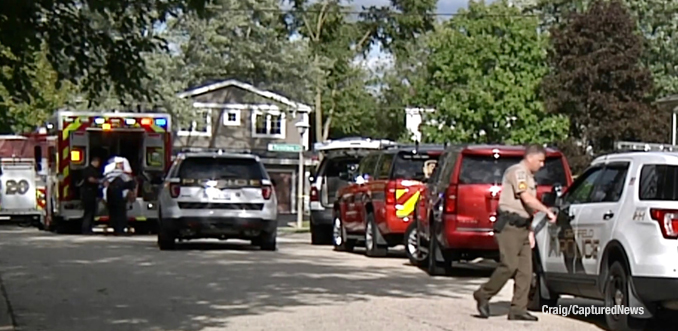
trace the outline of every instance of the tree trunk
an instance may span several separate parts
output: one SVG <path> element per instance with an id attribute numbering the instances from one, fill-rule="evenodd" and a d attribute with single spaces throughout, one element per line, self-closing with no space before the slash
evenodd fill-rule
<path id="1" fill-rule="evenodd" d="M 323 129 L 322 106 L 322 90 L 321 83 L 322 81 L 319 77 L 316 83 L 315 110 L 315 124 L 316 142 L 320 142 L 324 141 L 323 136 L 323 132 L 322 127 Z M 317 54 L 314 59 L 316 68 L 320 62 Z"/>

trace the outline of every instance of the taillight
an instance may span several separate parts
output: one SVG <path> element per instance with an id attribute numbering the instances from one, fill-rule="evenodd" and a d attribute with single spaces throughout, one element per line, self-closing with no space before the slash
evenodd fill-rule
<path id="1" fill-rule="evenodd" d="M 392 181 L 389 181 L 385 189 L 385 203 L 391 205 L 395 205 L 396 203 L 396 183 Z"/>
<path id="2" fill-rule="evenodd" d="M 170 184 L 169 188 L 170 194 L 172 198 L 176 198 L 178 197 L 180 193 L 181 187 L 179 184 L 173 183 L 174 184 Z"/>
<path id="3" fill-rule="evenodd" d="M 456 212 L 457 202 L 457 186 L 455 185 L 450 185 L 445 192 L 445 208 L 444 212 L 448 214 L 452 214 Z"/>
<path id="4" fill-rule="evenodd" d="M 656 209 L 650 209 L 650 214 L 652 218 L 659 223 L 662 234 L 666 239 L 678 239 L 678 210 Z"/>
<path id="5" fill-rule="evenodd" d="M 262 195 L 265 200 L 269 200 L 271 198 L 273 190 L 272 186 L 263 186 L 262 189 Z"/>
<path id="6" fill-rule="evenodd" d="M 316 187 L 314 186 L 312 186 L 310 190 L 310 201 L 319 201 L 318 191 Z"/>

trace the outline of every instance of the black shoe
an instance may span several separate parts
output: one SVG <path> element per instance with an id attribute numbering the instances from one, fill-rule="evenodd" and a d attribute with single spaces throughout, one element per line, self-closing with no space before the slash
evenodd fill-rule
<path id="1" fill-rule="evenodd" d="M 508 320 L 527 321 L 538 321 L 537 317 L 527 312 L 523 312 L 525 313 L 514 314 L 516 313 L 509 313 L 508 316 Z"/>
<path id="2" fill-rule="evenodd" d="M 480 298 L 478 294 L 474 292 L 473 296 L 476 301 L 477 305 L 477 309 L 479 313 L 479 317 L 483 318 L 487 318 L 490 316 L 490 312 L 489 301 L 485 299 Z"/>

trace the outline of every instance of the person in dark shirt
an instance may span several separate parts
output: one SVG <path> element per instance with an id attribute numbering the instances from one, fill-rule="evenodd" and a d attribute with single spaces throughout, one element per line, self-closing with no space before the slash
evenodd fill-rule
<path id="1" fill-rule="evenodd" d="M 90 163 L 83 171 L 82 176 L 83 180 L 80 191 L 82 204 L 83 204 L 84 212 L 82 223 L 82 234 L 93 234 L 92 228 L 94 223 L 94 219 L 97 211 L 97 202 L 99 183 L 102 176 L 99 168 L 101 161 L 99 157 L 93 157 Z"/>
<path id="2" fill-rule="evenodd" d="M 115 235 L 123 235 L 128 222 L 127 213 L 127 203 L 134 197 L 134 193 L 136 190 L 136 182 L 133 177 L 132 177 L 127 174 L 124 174 L 116 177 L 107 184 L 106 195 L 107 205 L 109 213 L 109 217 L 110 221 L 113 226 Z M 125 190 L 127 194 L 124 194 Z"/>

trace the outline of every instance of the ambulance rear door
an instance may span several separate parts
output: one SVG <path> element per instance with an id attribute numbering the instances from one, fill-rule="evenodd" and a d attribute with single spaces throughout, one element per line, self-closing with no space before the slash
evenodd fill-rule
<path id="1" fill-rule="evenodd" d="M 36 178 L 35 167 L 32 160 L 28 161 L 24 160 L 20 161 L 7 160 L 3 160 L 0 164 L 0 214 L 20 214 L 24 213 L 29 214 L 37 211 Z"/>

